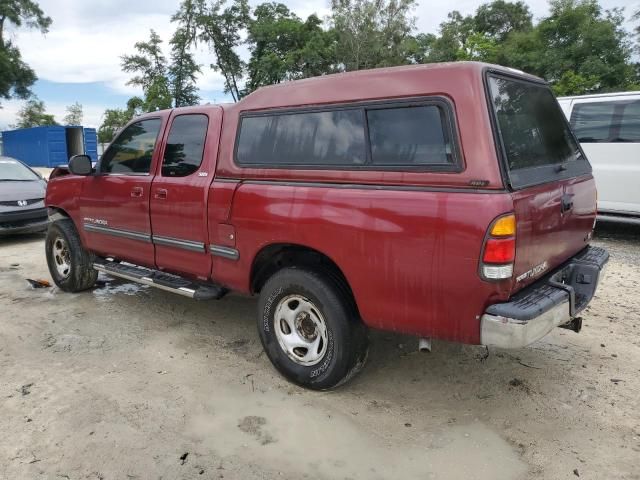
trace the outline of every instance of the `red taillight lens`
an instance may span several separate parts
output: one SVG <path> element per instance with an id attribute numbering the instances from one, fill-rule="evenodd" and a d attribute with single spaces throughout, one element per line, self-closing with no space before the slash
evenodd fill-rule
<path id="1" fill-rule="evenodd" d="M 515 237 L 503 239 L 489 238 L 486 243 L 484 252 L 483 261 L 484 263 L 499 264 L 504 264 L 511 263 L 515 260 L 516 242 Z"/>

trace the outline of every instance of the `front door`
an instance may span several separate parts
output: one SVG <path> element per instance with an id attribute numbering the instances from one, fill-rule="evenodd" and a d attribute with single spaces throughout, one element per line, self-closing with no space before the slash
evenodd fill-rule
<path id="1" fill-rule="evenodd" d="M 97 174 L 86 179 L 80 199 L 80 207 L 82 226 L 88 248 L 105 257 L 112 257 L 151 267 L 154 265 L 154 249 L 151 237 L 151 228 L 149 214 L 149 203 L 153 168 L 158 162 L 159 153 L 156 144 L 165 121 L 162 116 L 138 120 L 126 127 L 112 143 L 104 154 L 98 166 Z"/>
<path id="2" fill-rule="evenodd" d="M 208 190 L 214 176 L 222 114 L 221 108 L 207 107 L 202 109 L 191 109 L 188 114 L 180 114 L 171 117 L 162 157 L 162 163 L 156 172 L 151 190 L 151 223 L 155 248 L 156 264 L 159 269 L 189 275 L 205 281 L 210 276 L 212 259 L 207 250 L 207 202 Z"/>

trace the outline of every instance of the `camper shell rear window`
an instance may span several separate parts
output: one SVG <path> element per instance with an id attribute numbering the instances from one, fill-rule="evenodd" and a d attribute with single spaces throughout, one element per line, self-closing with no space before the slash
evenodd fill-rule
<path id="1" fill-rule="evenodd" d="M 489 73 L 486 78 L 487 88 L 499 148 L 509 183 L 516 189 L 591 173 L 591 168 L 568 124 L 560 107 L 549 87 L 545 84 L 500 74 Z"/>

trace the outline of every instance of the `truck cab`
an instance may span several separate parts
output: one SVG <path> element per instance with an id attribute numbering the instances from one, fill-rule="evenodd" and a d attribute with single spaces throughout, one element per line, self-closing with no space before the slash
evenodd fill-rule
<path id="1" fill-rule="evenodd" d="M 72 157 L 68 168 L 53 172 L 45 198 L 52 220 L 47 242 L 47 259 L 54 282 L 71 293 L 91 288 L 99 271 L 201 300 L 220 299 L 229 291 L 259 296 L 258 332 L 269 359 L 290 380 L 308 388 L 325 389 L 340 385 L 358 371 L 366 360 L 368 328 L 378 328 L 432 338 L 509 348 L 522 348 L 559 326 L 580 330 L 579 314 L 592 298 L 609 254 L 589 245 L 596 215 L 596 193 L 591 168 L 548 86 L 541 79 L 495 65 L 463 62 L 362 71 L 291 82 L 260 89 L 235 104 L 183 108 L 146 114 L 133 120 L 110 145 L 95 169 L 85 156 Z"/>

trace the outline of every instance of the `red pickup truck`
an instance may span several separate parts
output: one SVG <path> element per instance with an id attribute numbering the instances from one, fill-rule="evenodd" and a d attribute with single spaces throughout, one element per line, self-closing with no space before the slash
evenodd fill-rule
<path id="1" fill-rule="evenodd" d="M 95 168 L 86 156 L 72 157 L 67 168 L 54 170 L 45 195 L 51 221 L 46 243 L 47 260 L 53 280 L 63 291 L 76 292 L 92 287 L 99 271 L 201 300 L 221 298 L 228 290 L 259 296 L 258 329 L 264 348 L 276 368 L 293 382 L 314 389 L 329 389 L 349 379 L 366 361 L 368 328 L 385 329 L 423 337 L 517 349 L 537 340 L 559 325 L 579 331 L 580 314 L 592 297 L 609 256 L 603 249 L 589 246 L 596 215 L 596 191 L 591 168 L 547 84 L 540 79 L 510 69 L 479 63 L 454 63 L 378 69 L 295 81 L 259 89 L 236 104 L 193 107 L 149 113 L 133 120 L 110 145 Z"/>

